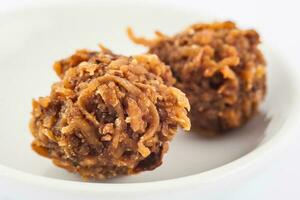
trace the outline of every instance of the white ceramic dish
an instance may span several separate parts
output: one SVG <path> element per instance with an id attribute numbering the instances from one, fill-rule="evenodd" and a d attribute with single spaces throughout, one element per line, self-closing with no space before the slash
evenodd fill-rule
<path id="1" fill-rule="evenodd" d="M 156 170 L 129 177 L 117 178 L 100 183 L 92 183 L 82 182 L 78 176 L 68 173 L 61 169 L 54 167 L 49 160 L 40 157 L 31 151 L 30 144 L 32 139 L 27 127 L 30 115 L 32 98 L 45 95 L 49 92 L 51 83 L 57 79 L 51 68 L 53 61 L 69 55 L 77 48 L 87 48 L 96 49 L 99 41 L 116 52 L 129 55 L 141 53 L 146 50 L 136 46 L 127 39 L 125 31 L 126 26 L 130 25 L 134 27 L 139 34 L 149 35 L 156 29 L 172 34 L 195 22 L 216 20 L 202 13 L 189 11 L 181 8 L 157 4 L 140 4 L 136 2 L 126 3 L 116 1 L 108 2 L 64 4 L 57 3 L 42 7 L 34 6 L 9 13 L 0 15 L 0 108 L 1 112 L 0 121 L 0 176 L 1 196 L 13 198 L 39 198 L 41 194 L 43 199 L 154 199 L 163 199 L 167 197 L 175 199 L 189 198 L 195 200 L 199 196 L 205 199 L 222 196 L 228 187 L 232 187 L 242 183 L 257 168 L 267 162 L 288 142 L 289 136 L 295 133 L 297 124 L 296 119 L 300 118 L 300 110 L 297 104 L 300 100 L 298 91 L 299 85 L 298 77 L 293 73 L 293 68 L 275 52 L 266 46 L 262 46 L 268 61 L 268 95 L 260 113 L 244 127 L 226 136 L 211 140 L 202 138 L 196 133 L 185 134 L 180 131 L 173 142 L 162 166 Z"/>

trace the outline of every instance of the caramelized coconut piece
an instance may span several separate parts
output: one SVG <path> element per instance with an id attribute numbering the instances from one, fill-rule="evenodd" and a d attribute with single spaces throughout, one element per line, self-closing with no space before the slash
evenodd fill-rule
<path id="1" fill-rule="evenodd" d="M 53 160 L 54 164 L 70 171 L 79 173 L 83 178 L 103 179 L 121 175 L 128 175 L 147 170 L 152 170 L 161 165 L 163 156 L 167 152 L 169 144 L 179 125 L 186 130 L 190 130 L 190 122 L 186 115 L 189 108 L 189 104 L 187 99 L 181 91 L 171 86 L 174 82 L 169 68 L 158 60 L 157 55 L 143 55 L 130 57 L 118 56 L 108 52 L 91 52 L 84 50 L 77 52 L 70 57 L 56 63 L 54 67 L 57 73 L 61 77 L 61 81 L 53 84 L 50 96 L 40 98 L 33 101 L 32 119 L 30 124 L 30 128 L 34 138 L 32 146 L 36 152 Z"/>
<path id="2" fill-rule="evenodd" d="M 157 37 L 152 40 L 136 37 L 130 29 L 128 29 L 128 35 L 134 42 L 149 47 L 149 53 L 155 53 L 166 64 L 170 66 L 173 73 L 177 80 L 175 86 L 184 92 L 187 96 L 192 107 L 191 118 L 193 127 L 199 127 L 210 132 L 216 133 L 239 127 L 252 117 L 256 112 L 266 93 L 266 64 L 263 56 L 261 52 L 258 48 L 260 42 L 258 33 L 253 30 L 239 30 L 233 22 L 225 22 L 224 23 L 202 24 L 196 24 L 189 27 L 185 30 L 173 36 L 167 36 L 157 32 Z"/>

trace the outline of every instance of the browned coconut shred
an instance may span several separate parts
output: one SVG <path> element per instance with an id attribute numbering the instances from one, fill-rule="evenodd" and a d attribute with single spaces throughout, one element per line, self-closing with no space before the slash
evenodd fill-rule
<path id="1" fill-rule="evenodd" d="M 93 52 L 86 50 L 80 50 L 70 57 L 55 63 L 54 68 L 61 80 L 57 83 L 53 84 L 51 94 L 46 97 L 33 101 L 32 119 L 30 124 L 30 128 L 34 138 L 32 146 L 37 153 L 52 159 L 55 164 L 72 172 L 78 172 L 83 178 L 102 179 L 120 175 L 127 175 L 154 169 L 162 163 L 162 159 L 168 148 L 168 144 L 176 132 L 178 125 L 186 130 L 190 130 L 190 122 L 187 116 L 187 110 L 189 110 L 189 104 L 184 94 L 179 90 L 171 86 L 174 82 L 170 69 L 154 55 L 144 55 L 129 57 L 116 55 L 109 51 Z"/>
<path id="2" fill-rule="evenodd" d="M 260 42 L 258 33 L 254 30 L 240 30 L 232 21 L 207 24 L 195 24 L 172 36 L 166 36 L 162 34 L 157 35 L 154 39 L 146 39 L 141 37 L 137 37 L 130 28 L 127 31 L 129 38 L 134 42 L 149 47 L 149 53 L 155 54 L 166 64 L 170 66 L 173 73 L 177 80 L 175 86 L 184 92 L 187 96 L 190 102 L 192 109 L 190 116 L 194 127 L 198 127 L 213 133 L 221 132 L 242 126 L 257 112 L 258 108 L 266 93 L 266 64 L 263 56 L 258 46 Z"/>

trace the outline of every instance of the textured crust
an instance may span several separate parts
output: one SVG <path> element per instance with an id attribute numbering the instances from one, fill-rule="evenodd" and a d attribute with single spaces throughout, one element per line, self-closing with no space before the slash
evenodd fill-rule
<path id="1" fill-rule="evenodd" d="M 189 107 L 188 101 L 184 94 L 179 90 L 170 86 L 175 82 L 169 68 L 158 60 L 157 55 L 144 55 L 129 57 L 115 55 L 110 52 L 92 52 L 85 50 L 80 50 L 70 57 L 55 63 L 54 69 L 62 80 L 52 85 L 51 95 L 33 101 L 32 119 L 30 125 L 31 131 L 35 139 L 32 144 L 33 149 L 42 156 L 51 158 L 56 165 L 72 172 L 78 172 L 83 178 L 103 179 L 119 175 L 127 175 L 154 169 L 162 163 L 162 157 L 167 150 L 169 141 L 173 138 L 178 125 L 187 130 L 191 127 L 187 114 Z"/>
<path id="2" fill-rule="evenodd" d="M 177 81 L 175 86 L 183 91 L 187 96 L 190 102 L 192 109 L 191 115 L 192 125 L 199 128 L 216 133 L 239 127 L 242 125 L 255 114 L 266 93 L 266 64 L 262 54 L 258 47 L 260 42 L 258 33 L 253 30 L 239 30 L 233 22 L 225 22 L 224 23 L 202 24 L 196 24 L 191 26 L 182 32 L 170 37 L 157 32 L 157 37 L 152 40 L 148 40 L 136 37 L 130 29 L 128 29 L 128 35 L 134 42 L 149 47 L 149 53 L 155 53 L 166 64 L 170 66 Z"/>

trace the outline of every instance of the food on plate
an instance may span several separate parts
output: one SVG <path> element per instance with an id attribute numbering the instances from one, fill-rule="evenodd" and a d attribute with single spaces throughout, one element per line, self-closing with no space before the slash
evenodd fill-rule
<path id="1" fill-rule="evenodd" d="M 254 30 L 241 30 L 232 22 L 226 22 L 207 24 L 195 24 L 180 32 L 171 37 L 156 31 L 156 38 L 151 40 L 135 36 L 131 29 L 128 29 L 128 34 L 132 41 L 148 47 L 151 54 L 156 54 L 165 64 L 169 65 L 176 79 L 176 87 L 184 92 L 187 96 L 191 105 L 191 111 L 190 115 L 193 127 L 197 127 L 207 131 L 209 133 L 221 133 L 231 129 L 240 127 L 252 117 L 256 112 L 266 93 L 266 63 L 263 55 L 259 48 L 260 40 L 259 34 Z"/>
<path id="2" fill-rule="evenodd" d="M 53 84 L 50 95 L 33 100 L 33 108 L 30 128 L 34 139 L 32 146 L 37 153 L 53 160 L 54 164 L 71 172 L 78 173 L 84 178 L 99 180 L 121 175 L 129 175 L 148 170 L 152 170 L 161 165 L 164 154 L 167 152 L 169 143 L 174 136 L 179 126 L 186 130 L 190 130 L 190 123 L 187 113 L 189 106 L 188 100 L 180 90 L 173 87 L 174 79 L 168 66 L 162 63 L 156 55 L 147 54 L 127 57 L 115 54 L 104 48 L 101 52 L 80 50 L 70 57 L 55 63 L 54 68 L 61 80 Z"/>

